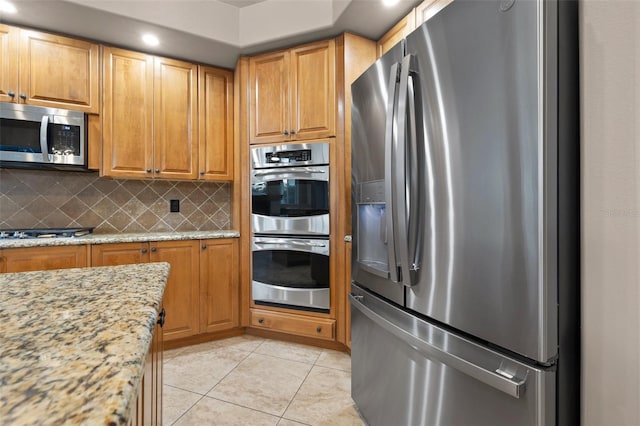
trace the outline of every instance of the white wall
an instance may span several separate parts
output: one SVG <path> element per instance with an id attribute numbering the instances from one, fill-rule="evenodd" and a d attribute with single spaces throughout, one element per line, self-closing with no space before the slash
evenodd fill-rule
<path id="1" fill-rule="evenodd" d="M 582 424 L 587 425 L 640 426 L 640 0 L 582 0 L 580 4 L 582 128 L 582 346 Z"/>

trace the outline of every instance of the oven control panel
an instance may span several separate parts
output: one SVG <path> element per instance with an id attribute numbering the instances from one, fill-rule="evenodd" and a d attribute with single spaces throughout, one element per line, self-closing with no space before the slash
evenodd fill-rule
<path id="1" fill-rule="evenodd" d="M 251 149 L 252 163 L 252 169 L 299 166 L 322 165 L 329 165 L 329 143 L 325 142 L 320 143 L 289 144 L 264 147 L 255 147 Z"/>

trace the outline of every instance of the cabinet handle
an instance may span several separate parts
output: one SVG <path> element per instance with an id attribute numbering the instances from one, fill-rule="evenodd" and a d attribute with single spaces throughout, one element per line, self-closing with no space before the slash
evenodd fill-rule
<path id="1" fill-rule="evenodd" d="M 22 93 L 18 96 L 22 99 L 24 100 L 28 99 L 27 98 L 26 94 Z"/>
<path id="2" fill-rule="evenodd" d="M 205 171 L 200 171 L 199 174 L 201 175 L 205 175 Z"/>
<path id="3" fill-rule="evenodd" d="M 321 333 L 322 329 L 321 325 L 320 327 L 319 325 L 316 329 L 317 334 L 318 333 Z"/>
<path id="4" fill-rule="evenodd" d="M 160 325 L 160 327 L 163 327 L 165 323 L 166 316 L 166 312 L 164 308 L 163 308 L 159 315 L 157 322 L 158 325 Z"/>
<path id="5" fill-rule="evenodd" d="M 295 130 L 292 129 L 290 132 L 291 135 L 295 135 L 296 131 L 295 133 Z"/>
<path id="6" fill-rule="evenodd" d="M 285 135 L 289 135 L 289 133 L 286 129 L 283 133 Z"/>
<path id="7" fill-rule="evenodd" d="M 207 248 L 207 245 L 206 244 L 202 244 L 201 247 L 203 250 Z"/>
<path id="8" fill-rule="evenodd" d="M 152 171 L 149 167 L 147 170 L 146 168 L 146 173 L 151 173 Z"/>
<path id="9" fill-rule="evenodd" d="M 16 97 L 15 96 L 15 92 L 14 91 L 10 91 L 6 94 L 12 98 Z"/>
<path id="10" fill-rule="evenodd" d="M 259 320 L 258 318 L 258 323 L 261 324 L 263 324 L 264 320 L 265 319 L 261 318 Z"/>
<path id="11" fill-rule="evenodd" d="M 148 248 L 142 248 L 141 251 L 141 253 L 146 254 L 148 250 L 146 249 Z"/>
<path id="12" fill-rule="evenodd" d="M 155 173 L 160 173 L 160 169 L 155 169 Z"/>
<path id="13" fill-rule="evenodd" d="M 157 250 L 157 248 L 155 247 L 151 247 L 151 252 L 156 252 Z"/>

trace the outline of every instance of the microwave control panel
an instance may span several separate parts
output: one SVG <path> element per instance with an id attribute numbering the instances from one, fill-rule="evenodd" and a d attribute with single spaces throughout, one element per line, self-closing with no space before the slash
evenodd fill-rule
<path id="1" fill-rule="evenodd" d="M 276 163 L 277 164 L 283 164 L 301 162 L 312 161 L 312 154 L 310 149 L 302 149 L 304 150 L 283 151 L 266 153 L 266 162 L 270 164 Z"/>

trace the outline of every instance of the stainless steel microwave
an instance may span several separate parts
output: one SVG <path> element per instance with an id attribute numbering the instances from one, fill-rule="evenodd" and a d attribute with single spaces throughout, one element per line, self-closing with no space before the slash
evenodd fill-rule
<path id="1" fill-rule="evenodd" d="M 86 115 L 81 112 L 20 104 L 6 103 L 0 103 L 0 166 L 7 167 L 15 167 L 69 169 L 87 169 L 86 128 Z"/>

